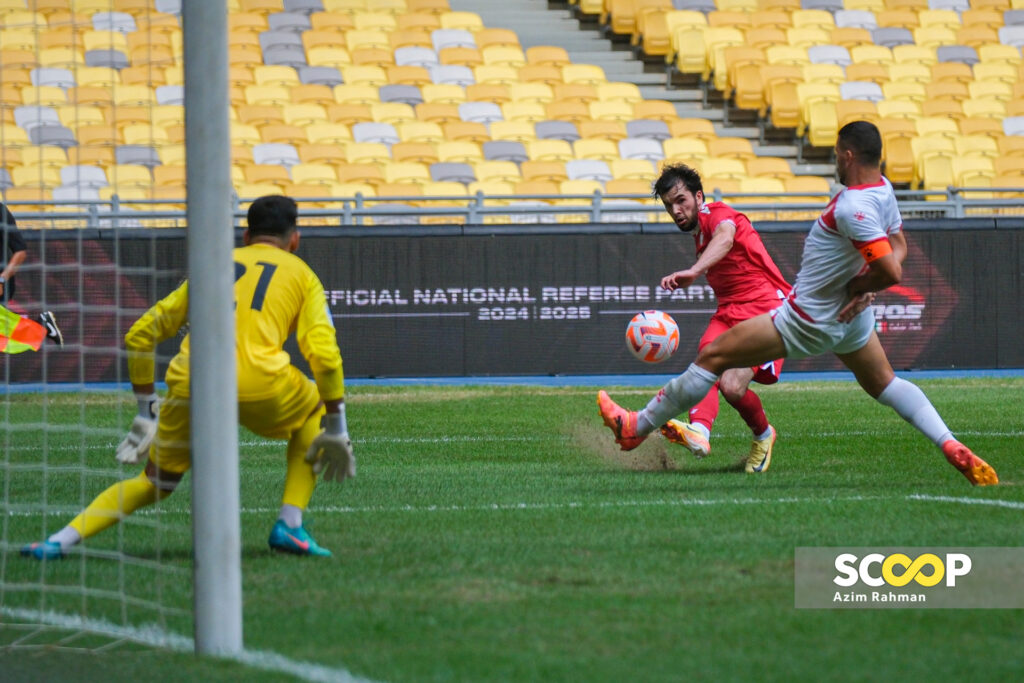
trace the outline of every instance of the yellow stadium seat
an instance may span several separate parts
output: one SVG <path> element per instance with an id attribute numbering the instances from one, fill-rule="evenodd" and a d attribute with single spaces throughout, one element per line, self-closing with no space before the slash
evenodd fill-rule
<path id="1" fill-rule="evenodd" d="M 461 121 L 458 109 L 458 105 L 447 103 L 419 103 L 415 108 L 417 119 L 423 121 L 434 122 L 440 124 L 457 121 Z"/>
<path id="2" fill-rule="evenodd" d="M 704 35 L 705 29 L 684 29 L 679 30 L 674 36 L 673 41 L 674 46 L 672 51 L 675 67 L 681 74 L 700 74 L 703 79 L 710 71 L 708 60 L 708 50 Z"/>
<path id="3" fill-rule="evenodd" d="M 921 115 L 921 104 L 916 101 L 908 99 L 903 99 L 899 100 L 884 100 L 876 104 L 880 117 L 897 117 L 914 119 Z"/>
<path id="4" fill-rule="evenodd" d="M 1013 93 L 1013 86 L 1003 81 L 995 80 L 979 80 L 968 84 L 969 97 L 977 99 L 986 98 L 994 98 L 1005 102 L 1011 100 Z"/>
<path id="5" fill-rule="evenodd" d="M 1012 85 L 1018 82 L 1018 66 L 1007 62 L 982 62 L 974 65 L 972 70 L 976 81 L 1000 81 L 1007 84 Z"/>
<path id="6" fill-rule="evenodd" d="M 287 167 L 276 164 L 250 164 L 242 169 L 243 173 L 244 181 L 251 184 L 268 183 L 281 184 L 291 182 L 291 178 Z"/>
<path id="7" fill-rule="evenodd" d="M 710 181 L 711 179 L 733 179 L 738 181 L 747 176 L 747 172 L 744 163 L 737 159 L 708 157 L 699 164 L 699 170 L 702 176 Z M 709 181 L 706 185 L 712 185 Z"/>
<path id="8" fill-rule="evenodd" d="M 893 60 L 893 56 L 892 52 L 889 48 L 878 45 L 861 45 L 850 49 L 851 60 L 854 64 L 863 63 L 890 64 Z"/>
<path id="9" fill-rule="evenodd" d="M 519 168 L 515 162 L 494 160 L 486 160 L 488 161 L 477 162 L 473 164 L 475 174 L 479 182 L 495 182 L 518 183 L 522 178 Z M 523 162 L 524 168 L 531 162 Z"/>
<path id="10" fill-rule="evenodd" d="M 256 104 L 280 106 L 290 103 L 290 93 L 287 87 L 278 85 L 272 86 L 251 85 L 244 88 L 245 99 L 248 104 Z M 118 98 L 117 93 L 121 90 L 115 91 L 115 103 Z M 129 86 L 132 87 L 142 87 L 140 86 Z"/>
<path id="11" fill-rule="evenodd" d="M 437 144 L 438 157 L 441 162 L 455 162 L 468 163 L 472 164 L 484 161 L 483 153 L 479 144 L 468 141 L 444 141 Z"/>
<path id="12" fill-rule="evenodd" d="M 671 137 L 690 137 L 699 139 L 707 142 L 717 137 L 717 133 L 711 121 L 705 118 L 680 118 L 668 123 L 669 130 Z"/>
<path id="13" fill-rule="evenodd" d="M 350 128 L 343 124 L 327 122 L 308 123 L 305 128 L 307 138 L 310 143 L 322 145 L 343 145 L 352 141 L 352 136 Z"/>
<path id="14" fill-rule="evenodd" d="M 913 45 L 897 45 L 892 48 L 893 63 L 911 63 L 929 66 L 937 62 L 937 55 L 935 46 L 928 46 L 921 44 Z"/>
<path id="15" fill-rule="evenodd" d="M 763 177 L 776 178 L 781 180 L 792 177 L 794 175 L 788 161 L 779 157 L 754 157 L 746 160 L 746 168 L 749 175 L 755 177 Z"/>
<path id="16" fill-rule="evenodd" d="M 525 101 L 511 101 L 501 105 L 503 116 L 506 121 L 524 121 L 532 124 L 546 119 L 546 110 L 544 105 L 539 102 Z"/>
<path id="17" fill-rule="evenodd" d="M 346 145 L 345 151 L 346 159 L 349 164 L 380 164 L 390 161 L 390 152 L 386 144 L 379 143 L 353 142 Z"/>
<path id="18" fill-rule="evenodd" d="M 445 123 L 441 126 L 442 131 L 440 139 L 457 140 L 462 140 L 474 142 L 481 144 L 491 139 L 490 133 L 486 125 L 478 122 L 467 122 L 461 121 L 452 121 Z"/>
<path id="19" fill-rule="evenodd" d="M 275 85 L 287 87 L 291 87 L 301 84 L 295 69 L 291 67 L 278 65 L 262 65 L 252 68 L 255 84 L 264 86 L 271 85 Z"/>
<path id="20" fill-rule="evenodd" d="M 543 104 L 548 103 L 554 100 L 554 92 L 550 85 L 542 83 L 524 83 L 520 82 L 508 85 L 508 94 L 513 102 L 529 102 Z"/>
<path id="21" fill-rule="evenodd" d="M 592 119 L 599 120 L 613 120 L 627 122 L 634 119 L 633 107 L 631 103 L 619 101 L 597 101 L 589 103 L 588 107 Z"/>
<path id="22" fill-rule="evenodd" d="M 926 85 L 933 80 L 931 70 L 928 64 L 911 61 L 899 63 L 894 62 L 888 66 L 888 76 L 891 81 L 896 82 L 911 82 L 922 85 Z"/>
<path id="23" fill-rule="evenodd" d="M 809 27 L 815 27 L 823 29 L 830 30 L 835 27 L 835 21 L 831 12 L 825 10 L 815 9 L 799 9 L 792 12 L 791 16 L 792 26 L 796 28 Z"/>
<path id="24" fill-rule="evenodd" d="M 965 117 L 980 117 L 1001 119 L 1005 117 L 1006 105 L 1004 101 L 993 97 L 978 98 L 980 99 L 970 98 L 964 101 L 962 105 Z"/>
<path id="25" fill-rule="evenodd" d="M 370 105 L 380 102 L 378 88 L 370 84 L 353 84 L 345 83 L 334 87 L 334 94 L 336 102 L 344 104 L 357 104 Z"/>
<path id="26" fill-rule="evenodd" d="M 272 123 L 284 123 L 284 117 L 282 107 L 274 105 L 241 105 L 236 108 L 238 120 L 242 123 L 256 126 L 260 126 Z"/>
<path id="27" fill-rule="evenodd" d="M 472 32 L 482 30 L 484 26 L 483 22 L 479 14 L 467 11 L 447 11 L 439 15 L 440 24 L 441 28 L 465 30 Z"/>
<path id="28" fill-rule="evenodd" d="M 616 142 L 628 137 L 625 121 L 608 119 L 602 120 L 597 120 L 586 118 L 575 122 L 581 138 L 594 138 L 601 137 Z"/>
<path id="29" fill-rule="evenodd" d="M 327 116 L 325 107 L 320 105 L 308 104 L 289 104 L 283 106 L 284 123 L 301 126 L 307 126 L 317 123 L 327 123 Z"/>
<path id="30" fill-rule="evenodd" d="M 937 137 L 946 137 L 951 140 L 955 140 L 960 136 L 956 122 L 944 117 L 929 117 L 921 116 L 914 121 L 918 136 Z"/>
<path id="31" fill-rule="evenodd" d="M 299 184 L 332 185 L 337 182 L 337 176 L 333 166 L 328 164 L 306 163 L 300 163 L 291 167 L 290 171 L 292 181 Z"/>
<path id="32" fill-rule="evenodd" d="M 890 64 L 874 63 L 853 63 L 846 67 L 846 77 L 848 81 L 869 81 L 880 85 L 890 79 L 888 75 Z"/>
<path id="33" fill-rule="evenodd" d="M 67 103 L 67 96 L 64 89 L 56 86 L 30 86 L 21 88 L 21 103 L 27 105 L 31 105 L 51 107 L 57 107 Z"/>
<path id="34" fill-rule="evenodd" d="M 106 121 L 105 111 L 99 107 L 75 105 L 63 105 L 57 107 L 57 111 L 58 117 L 62 125 L 74 129 L 87 125 L 103 125 Z M 5 138 L 4 145 L 8 144 Z"/>
<path id="35" fill-rule="evenodd" d="M 517 68 L 503 64 L 483 64 L 473 68 L 474 77 L 476 84 L 494 84 L 509 85 L 519 82 Z"/>
<path id="36" fill-rule="evenodd" d="M 395 16 L 389 12 L 369 11 L 357 12 L 352 15 L 353 21 L 353 29 L 359 31 L 376 31 L 391 32 L 397 30 L 397 22 Z"/>
<path id="37" fill-rule="evenodd" d="M 984 64 L 999 62 L 1015 65 L 1020 65 L 1022 61 L 1020 50 L 1016 47 L 1010 45 L 994 44 L 985 44 L 976 48 L 980 60 Z"/>
<path id="38" fill-rule="evenodd" d="M 388 83 L 386 71 L 381 67 L 372 65 L 348 65 L 340 68 L 345 86 L 358 85 L 365 85 L 377 88 Z"/>
<path id="39" fill-rule="evenodd" d="M 610 160 L 609 165 L 611 171 L 614 179 L 621 180 L 637 180 L 645 183 L 645 189 L 644 194 L 650 194 L 651 190 L 650 184 L 656 173 L 656 169 L 654 165 L 651 161 L 640 159 L 624 159 L 619 158 Z"/>
<path id="40" fill-rule="evenodd" d="M 552 139 L 534 139 L 525 143 L 529 158 L 533 160 L 542 161 L 557 161 L 566 162 L 574 158 L 572 146 L 567 141 Z"/>
<path id="41" fill-rule="evenodd" d="M 525 53 L 528 64 L 540 64 L 558 66 L 562 66 L 571 62 L 569 55 L 565 48 L 557 46 L 545 45 L 527 47 Z"/>
<path id="42" fill-rule="evenodd" d="M 319 105 L 324 107 L 335 102 L 334 96 L 331 87 L 320 84 L 301 84 L 290 88 L 291 100 L 293 104 L 306 105 Z"/>
<path id="43" fill-rule="evenodd" d="M 427 166 L 424 164 L 412 162 L 392 162 L 384 163 L 384 169 L 385 181 L 388 183 L 396 183 L 420 185 L 431 182 L 431 180 Z"/>
<path id="44" fill-rule="evenodd" d="M 984 157 L 990 159 L 995 159 L 999 157 L 1001 152 L 997 142 L 993 137 L 984 135 L 958 135 L 954 140 L 955 149 L 958 157 L 969 157 L 973 156 Z"/>
<path id="45" fill-rule="evenodd" d="M 953 81 L 960 82 L 965 84 L 973 80 L 973 75 L 970 66 L 962 63 L 954 62 L 940 63 L 933 64 L 930 68 L 933 81 Z"/>
<path id="46" fill-rule="evenodd" d="M 594 85 L 594 86 L 607 81 L 603 68 L 596 65 L 584 64 L 572 64 L 564 65 L 562 69 L 563 82 L 568 83 L 578 83 Z"/>
<path id="47" fill-rule="evenodd" d="M 821 28 L 810 26 L 811 27 L 791 28 L 786 30 L 786 35 L 787 43 L 791 46 L 803 48 L 807 48 L 816 45 L 828 44 L 830 37 L 830 31 Z"/>
<path id="48" fill-rule="evenodd" d="M 312 66 L 323 66 L 339 68 L 350 66 L 352 61 L 349 51 L 342 47 L 316 46 L 307 49 L 307 62 Z"/>
<path id="49" fill-rule="evenodd" d="M 434 122 L 419 120 L 412 121 L 404 121 L 397 124 L 396 129 L 401 140 L 409 142 L 417 142 L 434 144 L 438 144 L 446 139 L 444 132 L 440 124 Z"/>
<path id="50" fill-rule="evenodd" d="M 595 85 L 595 89 L 599 100 L 608 102 L 609 101 L 627 102 L 632 104 L 643 99 L 638 86 L 632 83 L 620 82 L 603 82 Z"/>
<path id="51" fill-rule="evenodd" d="M 512 67 L 517 69 L 526 65 L 526 58 L 522 48 L 502 45 L 493 45 L 481 49 L 481 54 L 485 65 L 499 65 Z"/>
<path id="52" fill-rule="evenodd" d="M 410 142 L 405 141 L 396 143 L 391 146 L 391 156 L 393 161 L 400 162 L 415 162 L 429 164 L 438 162 L 440 160 L 436 144 L 428 142 Z"/>
<path id="53" fill-rule="evenodd" d="M 708 147 L 706 142 L 698 138 L 684 137 L 667 138 L 663 143 L 663 149 L 666 161 L 682 161 L 691 165 L 698 164 L 709 157 Z"/>
<path id="54" fill-rule="evenodd" d="M 261 140 L 266 143 L 281 143 L 295 145 L 303 143 L 307 141 L 307 136 L 304 128 L 286 124 L 275 124 L 271 123 L 260 127 L 259 129 Z"/>
<path id="55" fill-rule="evenodd" d="M 839 85 L 847 80 L 843 69 L 840 65 L 823 63 L 824 64 L 807 64 L 802 67 L 802 71 L 805 82 L 831 83 L 829 84 Z"/>
<path id="56" fill-rule="evenodd" d="M 397 102 L 378 102 L 370 105 L 371 119 L 376 122 L 396 124 L 403 122 L 416 120 L 416 114 L 414 108 L 409 104 Z"/>
<path id="57" fill-rule="evenodd" d="M 459 104 L 466 101 L 466 92 L 464 87 L 453 84 L 442 84 L 428 83 L 420 87 L 420 92 L 424 102 L 430 102 L 454 104 Z"/>
<path id="58" fill-rule="evenodd" d="M 746 161 L 755 157 L 754 151 L 750 141 L 745 138 L 735 137 L 719 137 L 707 142 L 707 148 L 709 156 L 724 158 L 734 158 Z"/>
<path id="59" fill-rule="evenodd" d="M 802 66 L 810 63 L 806 48 L 789 45 L 777 45 L 766 48 L 765 51 L 766 62 L 771 65 L 784 65 L 786 64 Z"/>
<path id="60" fill-rule="evenodd" d="M 633 104 L 633 115 L 635 119 L 648 119 L 659 120 L 667 122 L 678 117 L 678 113 L 675 107 L 671 102 L 664 100 L 644 99 Z"/>
<path id="61" fill-rule="evenodd" d="M 924 101 L 925 97 L 925 86 L 920 83 L 912 81 L 894 81 L 882 84 L 882 89 L 884 97 L 888 100 L 907 99 L 912 100 L 919 103 Z"/>
<path id="62" fill-rule="evenodd" d="M 471 68 L 484 64 L 483 56 L 479 49 L 470 47 L 458 46 L 442 48 L 438 54 L 440 64 L 450 64 L 467 66 Z"/>
<path id="63" fill-rule="evenodd" d="M 572 143 L 573 151 L 576 159 L 584 159 L 599 160 L 609 162 L 615 159 L 621 158 L 616 143 L 604 138 L 582 138 Z"/>
<path id="64" fill-rule="evenodd" d="M 959 101 L 955 99 L 939 98 L 941 99 L 925 99 L 921 104 L 922 117 L 944 117 L 956 121 L 964 117 L 962 106 Z"/>
<path id="65" fill-rule="evenodd" d="M 871 44 L 873 41 L 870 31 L 864 28 L 850 27 L 837 27 L 831 31 L 829 43 L 842 46 L 849 49 L 857 45 Z"/>
<path id="66" fill-rule="evenodd" d="M 518 69 L 519 80 L 528 83 L 541 83 L 551 86 L 562 83 L 561 68 L 553 65 L 537 64 L 528 64 Z"/>
<path id="67" fill-rule="evenodd" d="M 166 146 L 171 143 L 169 137 L 164 129 L 145 124 L 135 124 L 124 126 L 121 131 L 125 145 L 140 145 L 152 147 Z"/>
<path id="68" fill-rule="evenodd" d="M 345 46 L 350 53 L 356 49 L 367 48 L 377 48 L 390 50 L 390 42 L 386 32 L 377 30 L 361 30 L 353 29 L 348 31 L 344 34 Z"/>
<path id="69" fill-rule="evenodd" d="M 533 122 L 522 120 L 512 121 L 503 120 L 490 123 L 489 128 L 492 139 L 497 140 L 510 140 L 524 142 L 532 141 L 536 139 L 534 124 Z"/>

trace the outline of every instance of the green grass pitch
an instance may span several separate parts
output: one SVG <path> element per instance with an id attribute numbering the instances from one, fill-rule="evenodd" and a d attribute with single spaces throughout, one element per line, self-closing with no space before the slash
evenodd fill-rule
<path id="1" fill-rule="evenodd" d="M 919 381 L 954 432 L 997 469 L 1002 481 L 997 487 L 973 488 L 924 437 L 850 383 L 792 382 L 758 390 L 779 436 L 770 472 L 747 476 L 739 464 L 751 437 L 724 400 L 708 458 L 700 461 L 656 436 L 628 455 L 618 452 L 596 413 L 595 389 L 527 387 L 349 387 L 348 414 L 360 470 L 355 481 L 319 485 L 306 520 L 318 541 L 336 553 L 331 560 L 274 555 L 265 546 L 284 484 L 283 445 L 240 433 L 245 644 L 248 648 L 386 681 L 735 681 L 1015 680 L 1024 669 L 1024 615 L 1018 610 L 798 610 L 794 608 L 794 548 L 798 546 L 1022 546 L 1024 378 Z M 5 547 L 0 554 L 2 607 L 49 610 L 135 626 L 155 622 L 168 631 L 191 637 L 190 492 L 187 480 L 170 500 L 89 541 L 88 554 L 44 565 L 18 557 L 16 547 L 59 528 L 79 505 L 134 468 L 118 471 L 112 451 L 135 406 L 123 393 L 8 395 L 0 405 L 5 422 Z M 125 645 L 88 655 L 54 648 L 3 649 L 23 634 L 5 616 L 0 632 L 0 678 L 7 680 L 282 680 L 282 675 L 230 662 Z M 613 399 L 639 409 L 657 387 L 609 388 Z M 958 499 L 1011 501 L 1015 506 L 969 505 Z M 111 559 L 120 548 L 135 559 L 126 565 Z M 106 592 L 133 596 L 127 605 L 109 597 Z M 39 513 L 44 491 L 50 515 Z"/>

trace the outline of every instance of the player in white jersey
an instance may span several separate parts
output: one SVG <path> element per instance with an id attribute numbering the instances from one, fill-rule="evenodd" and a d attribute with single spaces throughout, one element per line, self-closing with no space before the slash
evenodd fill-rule
<path id="1" fill-rule="evenodd" d="M 601 416 L 623 451 L 637 447 L 654 429 L 698 403 L 726 369 L 754 366 L 780 357 L 798 358 L 832 351 L 850 369 L 863 389 L 879 402 L 890 407 L 942 449 L 947 460 L 975 486 L 999 483 L 995 470 L 954 437 L 923 392 L 913 384 L 896 376 L 877 337 L 871 303 L 876 293 L 900 282 L 907 245 L 891 184 L 880 174 L 882 143 L 878 129 L 870 122 L 858 121 L 845 125 L 839 132 L 835 150 L 838 179 L 847 188 L 831 201 L 806 237 L 801 267 L 791 294 L 781 307 L 737 324 L 700 350 L 696 360 L 684 373 L 669 382 L 639 413 L 622 409 L 602 390 L 597 397 Z"/>

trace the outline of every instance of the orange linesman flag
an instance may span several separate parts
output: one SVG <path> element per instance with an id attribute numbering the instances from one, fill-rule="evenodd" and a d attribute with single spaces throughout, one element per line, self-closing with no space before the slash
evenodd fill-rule
<path id="1" fill-rule="evenodd" d="M 40 324 L 30 319 L 21 316 L 0 306 L 0 352 L 11 354 L 17 354 L 28 350 L 37 351 L 46 337 L 46 329 Z"/>

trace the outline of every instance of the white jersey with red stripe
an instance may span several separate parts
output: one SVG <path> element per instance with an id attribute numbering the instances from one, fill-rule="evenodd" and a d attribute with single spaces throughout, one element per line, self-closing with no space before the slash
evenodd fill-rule
<path id="1" fill-rule="evenodd" d="M 789 300 L 795 312 L 806 320 L 813 322 L 833 322 L 837 320 L 839 312 L 848 300 L 846 288 L 849 281 L 867 268 L 865 248 L 901 230 L 902 220 L 891 183 L 884 176 L 878 183 L 848 187 L 834 197 L 812 227 L 805 241 L 801 265 Z"/>

